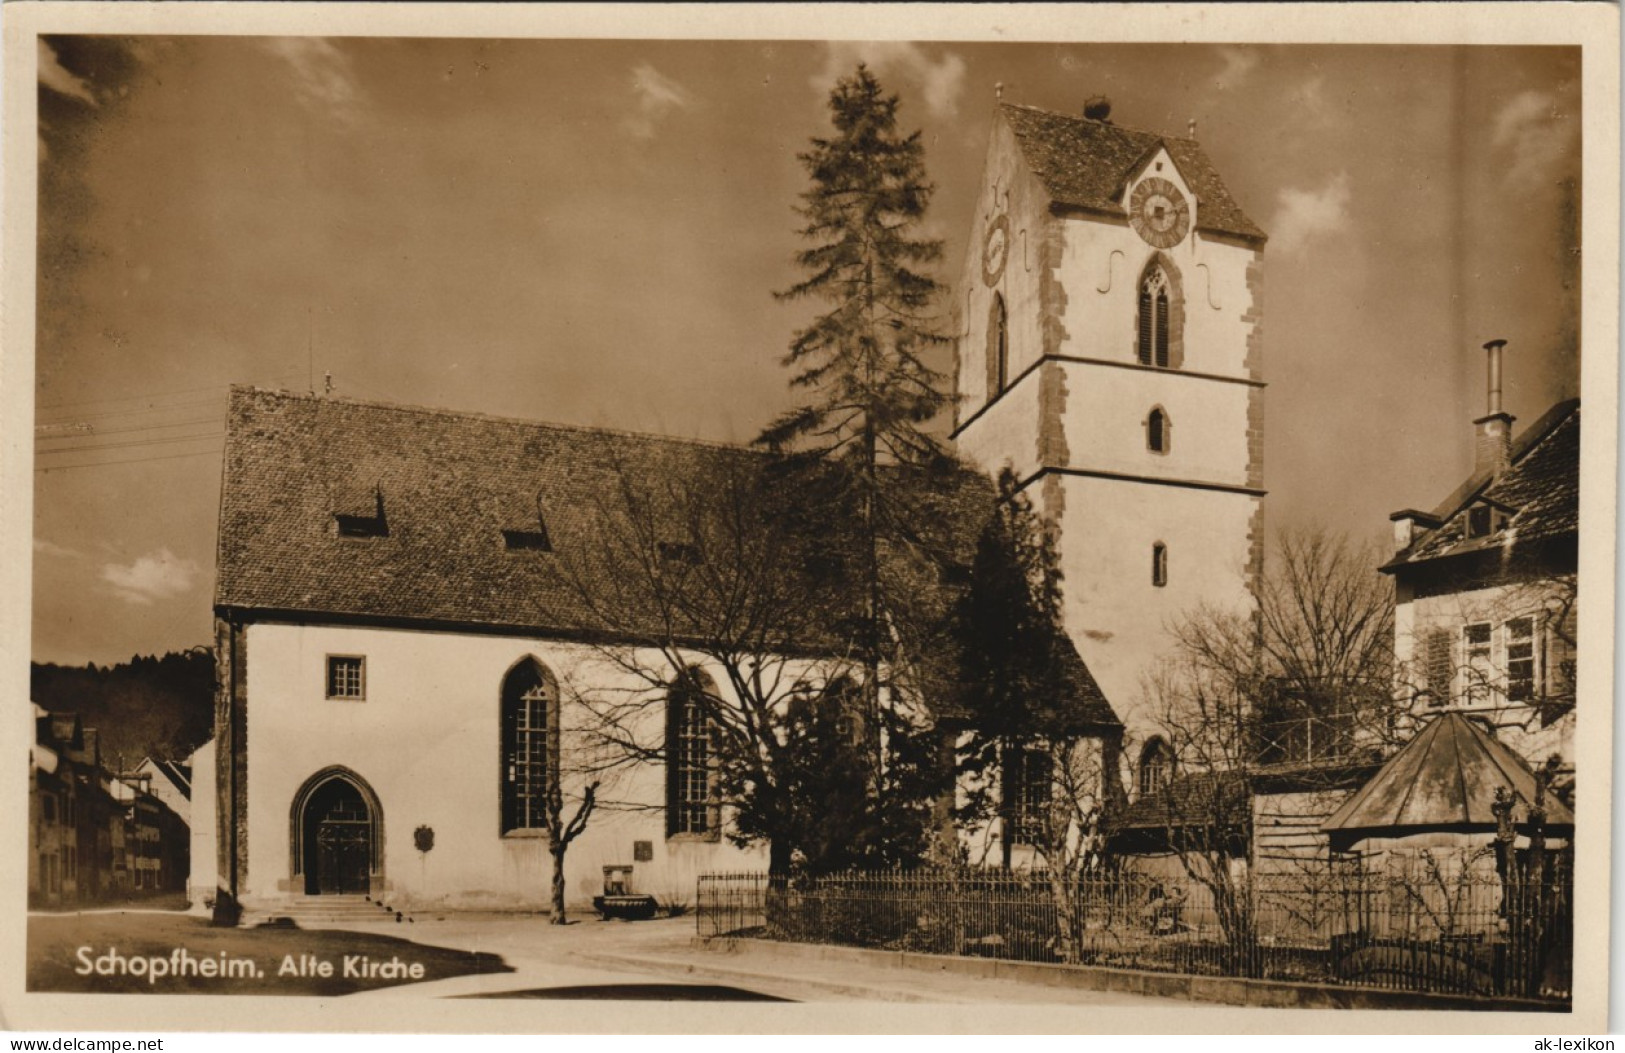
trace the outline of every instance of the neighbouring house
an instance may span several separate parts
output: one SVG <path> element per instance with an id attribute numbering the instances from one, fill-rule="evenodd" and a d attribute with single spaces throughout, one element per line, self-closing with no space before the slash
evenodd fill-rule
<path id="1" fill-rule="evenodd" d="M 189 836 L 187 895 L 194 910 L 212 910 L 217 888 L 217 851 L 218 847 L 216 797 L 217 780 L 215 742 L 212 738 L 204 743 L 187 758 L 187 766 L 194 775 L 188 814 Z"/>
<path id="2" fill-rule="evenodd" d="M 28 889 L 30 906 L 59 906 L 78 900 L 78 783 L 68 751 L 83 743 L 74 719 L 65 742 L 54 733 L 52 715 L 34 703 L 36 735 L 30 750 Z"/>
<path id="3" fill-rule="evenodd" d="M 1470 715 L 1534 768 L 1557 757 L 1556 792 L 1571 805 L 1575 788 L 1573 749 L 1577 712 L 1575 679 L 1579 521 L 1580 400 L 1561 401 L 1514 440 L 1511 416 L 1501 410 L 1501 340 L 1488 344 L 1490 380 L 1487 414 L 1476 421 L 1475 471 L 1457 490 L 1430 512 L 1407 509 L 1393 514 L 1396 554 L 1382 569 L 1396 584 L 1395 646 L 1400 704 L 1418 722 L 1448 711 Z"/>
<path id="4" fill-rule="evenodd" d="M 35 704 L 36 739 L 31 748 L 29 883 L 30 903 L 42 907 L 62 907 L 115 900 L 136 892 L 183 890 L 186 882 L 189 836 L 184 819 L 139 783 L 122 780 L 102 768 L 95 729 L 85 728 L 75 712 L 51 713 Z"/>
<path id="5" fill-rule="evenodd" d="M 192 770 L 190 764 L 176 761 L 156 758 L 149 756 L 128 773 L 123 774 L 121 778 L 156 798 L 184 821 L 188 816 L 192 791 Z"/>

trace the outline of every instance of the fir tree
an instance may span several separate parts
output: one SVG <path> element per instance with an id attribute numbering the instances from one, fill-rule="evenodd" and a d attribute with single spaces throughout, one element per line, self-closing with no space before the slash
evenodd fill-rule
<path id="1" fill-rule="evenodd" d="M 829 308 L 794 336 L 784 363 L 794 371 L 791 386 L 807 393 L 807 400 L 769 425 L 758 442 L 789 457 L 789 464 L 820 466 L 802 477 L 809 497 L 853 525 L 853 537 L 843 540 L 855 583 L 860 587 L 857 648 L 866 670 L 863 692 L 873 727 L 879 728 L 880 673 L 891 634 L 880 559 L 884 545 L 909 542 L 913 520 L 901 487 L 888 486 L 885 466 L 940 467 L 946 455 L 922 427 L 949 404 L 941 374 L 925 361 L 928 350 L 944 341 L 934 321 L 941 286 L 923 269 L 941 258 L 942 244 L 917 232 L 934 188 L 926 179 L 920 133 L 902 135 L 897 128 L 898 96 L 886 94 L 870 71 L 862 65 L 834 86 L 829 103 L 836 135 L 813 139 L 811 148 L 799 156 L 811 180 L 797 213 L 806 221 L 799 234 L 811 244 L 796 256 L 807 277 L 778 295 L 782 300 L 817 300 Z"/>
<path id="2" fill-rule="evenodd" d="M 959 770 L 970 777 L 959 817 L 969 824 L 989 817 L 1001 802 L 1001 795 L 985 776 L 1002 768 L 1007 757 L 1033 740 L 1065 737 L 1065 715 L 1059 708 L 1068 697 L 1064 663 L 1068 646 L 1061 618 L 1062 578 L 1052 534 L 1020 488 L 1013 472 L 1007 467 L 999 474 L 997 506 L 978 541 L 969 588 L 962 594 L 955 620 L 958 632 L 959 678 L 975 730 L 960 744 Z"/>

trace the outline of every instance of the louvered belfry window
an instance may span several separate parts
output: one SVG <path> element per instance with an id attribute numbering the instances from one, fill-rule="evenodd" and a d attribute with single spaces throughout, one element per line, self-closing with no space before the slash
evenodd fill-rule
<path id="1" fill-rule="evenodd" d="M 1142 282 L 1139 295 L 1137 356 L 1140 364 L 1166 368 L 1170 365 L 1169 347 L 1170 303 L 1168 278 L 1159 265 L 1151 269 Z"/>
<path id="2" fill-rule="evenodd" d="M 1005 389 L 1008 382 L 1008 323 L 1006 307 L 1002 295 L 995 293 L 990 307 L 987 340 L 987 381 L 989 402 Z"/>

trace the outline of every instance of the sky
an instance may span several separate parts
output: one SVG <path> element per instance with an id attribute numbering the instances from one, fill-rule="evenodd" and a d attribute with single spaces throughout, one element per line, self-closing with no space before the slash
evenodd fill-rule
<path id="1" fill-rule="evenodd" d="M 1265 253 L 1266 517 L 1273 528 L 1319 525 L 1361 539 L 1386 537 L 1390 511 L 1438 504 L 1471 470 L 1472 419 L 1485 413 L 1484 341 L 1506 338 L 1506 409 L 1527 426 L 1555 401 L 1579 394 L 1580 57 L 1577 48 L 1493 47 L 1111 45 L 61 36 L 40 39 L 33 659 L 100 664 L 209 643 L 225 395 L 235 383 L 339 395 L 744 443 L 792 400 L 781 355 L 811 308 L 773 298 L 797 279 L 795 202 L 808 183 L 796 154 L 827 129 L 830 85 L 862 60 L 902 99 L 901 124 L 921 131 L 934 194 L 926 231 L 946 242 L 942 281 L 958 276 L 999 85 L 1006 101 L 1077 113 L 1088 96 L 1109 95 L 1118 125 L 1199 138 L 1235 199 L 1271 236 Z"/>

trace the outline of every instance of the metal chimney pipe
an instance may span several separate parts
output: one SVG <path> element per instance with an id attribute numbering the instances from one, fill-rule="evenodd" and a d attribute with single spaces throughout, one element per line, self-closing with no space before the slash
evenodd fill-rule
<path id="1" fill-rule="evenodd" d="M 1487 415 L 1496 415 L 1502 413 L 1502 350 L 1508 342 L 1504 339 L 1495 339 L 1483 345 L 1488 354 L 1488 402 Z"/>

